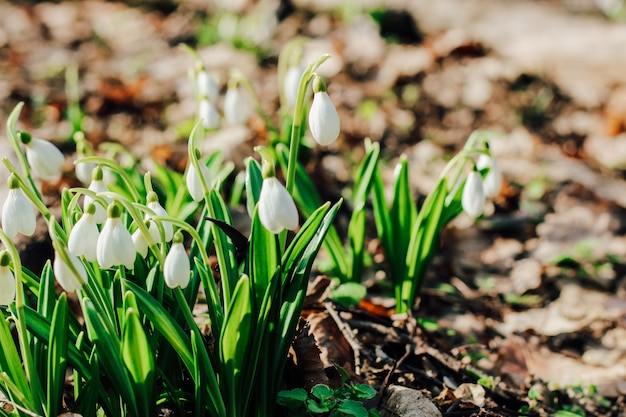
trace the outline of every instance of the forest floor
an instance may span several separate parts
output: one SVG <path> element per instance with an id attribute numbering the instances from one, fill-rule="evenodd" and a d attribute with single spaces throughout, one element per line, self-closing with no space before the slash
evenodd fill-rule
<path id="1" fill-rule="evenodd" d="M 320 69 L 343 122 L 340 140 L 327 149 L 314 152 L 309 168 L 315 183 L 325 184 L 324 197 L 335 202 L 350 183 L 350 162 L 362 158 L 364 138 L 380 143 L 389 178 L 395 161 L 403 153 L 409 158 L 411 181 L 419 201 L 431 190 L 447 159 L 461 148 L 473 129 L 487 129 L 504 133 L 492 139 L 491 148 L 503 170 L 506 182 L 482 221 L 473 223 L 462 216 L 445 232 L 414 317 L 395 318 L 388 298 L 373 291 L 357 308 L 347 309 L 312 296 L 305 312 L 327 366 L 331 359 L 379 389 L 395 384 L 422 390 L 445 416 L 516 415 L 526 405 L 531 415 L 621 416 L 626 414 L 626 189 L 626 35 L 624 3 L 619 1 L 375 0 L 357 2 L 326 0 L 260 1 L 249 4 L 244 0 L 205 2 L 198 0 L 152 0 L 145 2 L 0 2 L 0 123 L 20 100 L 26 102 L 19 127 L 60 144 L 70 157 L 65 71 L 69 64 L 78 67 L 86 138 L 95 146 L 113 141 L 131 150 L 143 162 L 150 158 L 179 170 L 184 169 L 185 133 L 195 113 L 194 94 L 187 74 L 193 59 L 177 46 L 181 43 L 192 45 L 224 91 L 230 69 L 238 68 L 251 80 L 268 115 L 277 113 L 277 56 L 285 42 L 297 36 L 307 36 L 304 63 L 328 51 L 333 57 Z M 203 141 L 207 149 L 220 149 L 240 167 L 259 140 L 260 120 L 252 120 L 246 128 L 225 129 Z M 375 261 L 379 242 L 368 238 L 367 246 Z M 1 131 L 0 155 L 12 153 Z M 367 278 L 374 283 L 382 274 L 373 267 Z M 238 27 L 231 24 L 238 14 L 244 16 Z M 475 391 L 457 391 L 464 382 Z M 61 186 L 52 184 L 51 195 Z"/>

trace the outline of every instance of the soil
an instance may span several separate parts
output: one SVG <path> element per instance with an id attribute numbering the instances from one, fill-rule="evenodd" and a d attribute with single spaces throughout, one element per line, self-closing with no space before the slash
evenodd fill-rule
<path id="1" fill-rule="evenodd" d="M 429 271 L 424 292 L 412 315 L 396 316 L 380 279 L 385 273 L 378 242 L 371 236 L 366 244 L 375 264 L 365 282 L 371 286 L 367 299 L 350 309 L 328 301 L 323 294 L 330 281 L 322 275 L 314 282 L 304 315 L 323 354 L 315 372 L 325 368 L 331 384 L 336 382 L 331 360 L 348 370 L 356 380 L 369 382 L 382 393 L 393 384 L 417 389 L 429 397 L 444 416 L 477 416 L 522 415 L 550 415 L 566 410 L 589 416 L 622 416 L 626 407 L 626 242 L 623 235 L 626 225 L 626 36 L 624 1 L 576 1 L 416 0 L 341 2 L 337 0 L 197 1 L 0 2 L 0 120 L 4 121 L 17 102 L 25 101 L 19 127 L 57 143 L 67 155 L 67 172 L 71 171 L 72 150 L 65 76 L 68 65 L 77 68 L 80 80 L 77 93 L 86 115 L 83 126 L 88 139 L 95 147 L 115 142 L 130 150 L 145 167 L 151 159 L 179 170 L 184 169 L 185 134 L 196 109 L 188 74 L 193 59 L 177 46 L 184 42 L 194 47 L 224 92 L 230 69 L 239 68 L 251 81 L 267 114 L 277 114 L 277 55 L 287 40 L 306 35 L 305 62 L 327 51 L 333 56 L 320 70 L 343 120 L 341 139 L 326 150 L 313 153 L 310 174 L 315 182 L 326 184 L 324 198 L 336 201 L 351 179 L 347 160 L 360 160 L 365 137 L 379 143 L 388 166 L 384 177 L 391 177 L 394 161 L 404 153 L 409 158 L 412 184 L 420 201 L 432 188 L 447 158 L 461 147 L 474 128 L 503 132 L 490 145 L 507 178 L 501 192 L 488 208 L 488 215 L 475 224 L 462 215 L 444 234 L 439 253 Z M 260 118 L 242 129 L 226 129 L 203 142 L 208 149 L 220 149 L 239 166 L 263 138 Z M 31 267 L 37 270 L 49 252 L 24 241 Z M 68 173 L 61 183 L 45 185 L 49 199 L 74 180 Z M 0 132 L 0 154 L 11 155 L 6 139 Z M 228 26 L 228 16 L 242 16 L 239 27 Z M 289 388 L 306 384 L 288 375 Z M 305 349 L 300 357 L 318 353 Z M 234 42 L 222 40 L 234 32 Z"/>

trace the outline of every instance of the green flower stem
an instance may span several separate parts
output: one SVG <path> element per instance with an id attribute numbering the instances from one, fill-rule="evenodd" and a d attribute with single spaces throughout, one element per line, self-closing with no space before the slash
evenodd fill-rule
<path id="1" fill-rule="evenodd" d="M 285 105 L 286 101 L 284 87 L 284 81 L 286 73 L 291 65 L 296 65 L 300 60 L 302 56 L 302 50 L 304 45 L 307 41 L 307 39 L 303 37 L 298 37 L 291 40 L 284 45 L 278 59 L 278 66 L 277 68 L 279 84 L 279 97 L 281 105 Z"/>
<path id="2" fill-rule="evenodd" d="M 18 251 L 4 231 L 0 227 L 0 238 L 10 256 L 13 266 L 13 270 L 16 282 L 16 324 L 20 349 L 22 353 L 26 376 L 30 383 L 32 397 L 34 401 L 34 405 L 38 408 L 37 412 L 41 413 L 45 398 L 42 385 L 31 353 L 30 344 L 31 343 L 26 323 L 25 302 L 25 294 L 23 285 L 22 266 Z"/>
<path id="3" fill-rule="evenodd" d="M 118 173 L 124 182 L 127 188 L 131 193 L 135 202 L 141 202 L 142 200 L 141 196 L 130 178 L 124 170 L 114 160 L 97 156 L 89 156 L 78 159 L 74 163 L 86 162 L 90 162 L 106 166 Z"/>
<path id="4" fill-rule="evenodd" d="M 321 56 L 306 69 L 300 81 L 298 89 L 298 93 L 293 115 L 289 155 L 288 168 L 286 180 L 286 189 L 291 195 L 293 192 L 296 168 L 298 160 L 298 156 L 300 145 L 304 105 L 306 95 L 307 87 L 313 77 L 314 71 L 330 57 L 329 53 Z"/>
<path id="5" fill-rule="evenodd" d="M 197 148 L 196 144 L 199 134 L 202 130 L 201 121 L 198 121 L 195 125 L 190 134 L 188 142 L 188 154 L 189 160 L 194 167 L 199 176 L 203 190 L 206 209 L 207 214 L 212 218 L 216 218 L 216 212 L 211 201 L 209 184 L 206 183 L 205 178 L 201 175 L 200 164 L 198 160 L 198 156 L 196 152 Z M 219 232 L 216 225 L 211 222 L 210 228 L 211 232 L 216 238 L 213 239 L 218 260 L 218 264 L 226 271 L 228 269 L 223 267 L 229 262 L 226 256 L 225 249 L 222 245 L 221 239 L 217 237 Z M 230 277 L 223 276 L 221 280 L 222 288 L 222 294 L 224 298 L 224 305 L 229 306 L 232 293 L 230 282 Z M 203 247 L 201 239 L 196 239 L 197 233 L 195 230 L 193 236 L 199 244 L 199 248 Z M 202 254 L 205 265 L 209 265 L 208 258 L 204 260 L 205 250 L 198 251 Z"/>
<path id="6" fill-rule="evenodd" d="M 146 190 L 146 196 L 152 192 L 153 192 L 153 186 L 152 184 L 150 171 L 149 171 L 144 174 L 144 183 Z"/>
<path id="7" fill-rule="evenodd" d="M 7 135 L 16 152 L 20 165 L 24 174 L 27 179 L 30 188 L 37 197 L 40 201 L 42 198 L 36 186 L 31 174 L 30 168 L 25 153 L 22 149 L 21 142 L 17 137 L 16 126 L 19 116 L 24 105 L 24 102 L 19 102 L 9 116 L 6 123 Z M 15 169 L 11 172 L 17 172 Z"/>

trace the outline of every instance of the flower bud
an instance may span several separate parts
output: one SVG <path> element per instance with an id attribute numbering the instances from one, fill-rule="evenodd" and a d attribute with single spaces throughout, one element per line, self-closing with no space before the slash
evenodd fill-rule
<path id="1" fill-rule="evenodd" d="M 16 292 L 16 285 L 15 278 L 12 272 L 9 267 L 10 256 L 5 250 L 0 253 L 0 305 L 4 305 L 8 306 L 15 300 Z"/>
<path id="2" fill-rule="evenodd" d="M 461 204 L 463 209 L 471 218 L 475 218 L 481 215 L 484 209 L 485 199 L 482 176 L 478 171 L 472 170 L 469 174 L 466 180 L 462 194 Z"/>
<path id="3" fill-rule="evenodd" d="M 306 69 L 302 67 L 298 65 L 289 68 L 286 72 L 283 84 L 284 88 L 284 94 L 287 106 L 291 108 L 295 106 L 297 98 L 300 80 Z"/>
<path id="4" fill-rule="evenodd" d="M 201 99 L 198 110 L 198 117 L 202 120 L 202 124 L 204 128 L 211 130 L 212 129 L 218 129 L 220 121 L 220 116 L 214 104 L 210 100 L 206 99 Z"/>
<path id="5" fill-rule="evenodd" d="M 11 239 L 15 237 L 17 233 L 21 233 L 26 236 L 30 236 L 34 234 L 36 227 L 36 214 L 29 200 L 19 186 L 19 182 L 15 174 L 11 174 L 8 180 L 9 192 L 7 198 L 4 203 L 2 209 L 2 227 L 5 232 Z"/>
<path id="6" fill-rule="evenodd" d="M 34 175 L 42 180 L 55 181 L 59 179 L 61 174 L 61 170 L 64 163 L 64 156 L 56 146 L 49 142 L 41 139 L 33 138 L 26 132 L 18 132 L 20 139 L 26 148 L 26 157 L 29 165 Z"/>
<path id="7" fill-rule="evenodd" d="M 96 206 L 92 203 L 87 206 L 87 210 L 73 227 L 69 235 L 68 244 L 68 248 L 69 252 L 76 256 L 84 256 L 87 261 L 92 262 L 96 260 L 97 249 L 97 242 L 100 234 L 95 219 Z"/>
<path id="8" fill-rule="evenodd" d="M 250 104 L 245 94 L 240 87 L 233 86 L 228 88 L 224 98 L 224 116 L 227 123 L 231 125 L 245 125 L 245 124 L 250 116 L 251 112 Z"/>
<path id="9" fill-rule="evenodd" d="M 316 77 L 313 82 L 313 87 L 314 95 L 308 118 L 310 130 L 316 142 L 324 146 L 329 145 L 337 139 L 340 132 L 340 121 L 339 116 L 335 107 L 327 93 L 325 85 L 321 78 Z"/>
<path id="10" fill-rule="evenodd" d="M 198 160 L 202 179 L 191 162 L 189 166 L 186 175 L 186 182 L 187 188 L 191 195 L 193 200 L 197 202 L 201 201 L 204 197 L 204 190 L 202 184 L 203 181 L 208 185 L 210 185 L 210 178 L 211 176 L 207 166 Z"/>
<path id="11" fill-rule="evenodd" d="M 497 196 L 500 192 L 503 180 L 502 172 L 496 159 L 491 156 L 485 154 L 481 154 L 478 159 L 476 165 L 478 170 L 489 168 L 489 171 L 483 181 L 483 185 L 485 197 L 490 198 Z"/>
<path id="12" fill-rule="evenodd" d="M 218 86 L 208 72 L 202 70 L 197 73 L 197 86 L 198 92 L 201 98 L 210 100 L 214 102 L 218 98 L 219 92 Z"/>
<path id="13" fill-rule="evenodd" d="M 293 230 L 297 228 L 299 220 L 296 206 L 291 196 L 283 185 L 274 177 L 268 177 L 263 180 L 261 191 L 258 202 L 258 212 L 259 218 L 264 227 L 272 233 L 277 234 L 281 232 L 285 229 Z"/>
<path id="14" fill-rule="evenodd" d="M 168 254 L 164 262 L 163 274 L 166 285 L 171 288 L 181 287 L 182 288 L 186 288 L 190 279 L 190 273 L 191 271 L 189 258 L 185 250 L 183 243 L 183 238 L 182 234 L 179 230 L 174 236 L 172 245 Z"/>
<path id="15" fill-rule="evenodd" d="M 72 268 L 65 262 L 60 254 L 56 250 L 53 265 L 53 272 L 58 282 L 65 291 L 69 292 L 73 292 L 81 289 L 88 279 L 87 273 L 85 268 L 81 261 L 74 255 L 70 253 L 67 254 L 72 265 Z"/>
<path id="16" fill-rule="evenodd" d="M 129 269 L 133 268 L 136 255 L 135 247 L 130 233 L 120 219 L 121 214 L 120 209 L 115 203 L 109 205 L 107 216 L 108 216 L 97 242 L 97 260 L 100 267 L 104 269 L 119 265 L 123 265 Z"/>

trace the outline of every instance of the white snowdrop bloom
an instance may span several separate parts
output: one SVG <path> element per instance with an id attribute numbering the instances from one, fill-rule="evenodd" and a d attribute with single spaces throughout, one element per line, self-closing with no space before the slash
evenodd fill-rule
<path id="1" fill-rule="evenodd" d="M 0 254 L 0 305 L 8 306 L 15 300 L 16 292 L 16 285 L 15 278 L 12 272 L 9 267 L 10 257 L 6 251 L 2 251 Z"/>
<path id="2" fill-rule="evenodd" d="M 201 99 L 198 109 L 198 117 L 202 120 L 202 124 L 204 128 L 209 129 L 215 129 L 219 127 L 220 121 L 220 116 L 215 105 L 211 101 L 207 99 Z"/>
<path id="3" fill-rule="evenodd" d="M 148 245 L 146 240 L 143 234 L 139 228 L 132 234 L 133 243 L 137 253 L 143 258 L 147 257 L 148 249 Z"/>
<path id="4" fill-rule="evenodd" d="M 120 219 L 121 212 L 119 207 L 113 203 L 108 207 L 107 219 L 101 232 L 97 242 L 97 260 L 100 267 L 105 269 L 113 266 L 122 265 L 129 269 L 133 268 L 136 255 L 136 250 L 130 233 Z"/>
<path id="5" fill-rule="evenodd" d="M 297 65 L 289 68 L 286 73 L 283 83 L 284 90 L 284 94 L 287 106 L 293 108 L 296 103 L 299 85 L 302 76 L 305 70 L 302 66 Z"/>
<path id="6" fill-rule="evenodd" d="M 500 192 L 502 186 L 503 178 L 501 169 L 497 160 L 491 156 L 482 153 L 478 158 L 476 165 L 479 170 L 489 168 L 489 171 L 483 181 L 483 186 L 486 199 L 487 198 L 491 198 L 497 196 Z"/>
<path id="7" fill-rule="evenodd" d="M 108 188 L 103 180 L 104 176 L 103 170 L 100 166 L 96 166 L 93 170 L 92 175 L 92 179 L 88 189 L 96 194 L 108 191 Z M 85 213 L 87 208 L 91 203 L 96 206 L 94 216 L 96 224 L 101 224 L 105 222 L 106 218 L 106 211 L 105 207 L 89 195 L 85 195 L 83 201 L 83 210 Z M 110 199 L 105 198 L 106 201 L 110 203 Z"/>
<path id="8" fill-rule="evenodd" d="M 29 165 L 34 175 L 38 178 L 45 180 L 54 181 L 59 179 L 61 174 L 61 170 L 64 163 L 64 157 L 61 151 L 54 145 L 50 142 L 42 139 L 33 138 L 28 134 L 24 132 L 20 132 L 20 138 L 26 148 L 26 157 Z"/>
<path id="9" fill-rule="evenodd" d="M 147 198 L 147 207 L 153 211 L 154 211 L 157 216 L 163 217 L 170 217 L 166 211 L 158 201 L 158 198 L 155 192 L 152 191 Z M 173 227 L 172 223 L 167 221 L 163 221 L 162 226 L 164 230 L 165 238 L 166 242 L 172 241 L 173 233 Z M 149 231 L 151 236 L 154 241 L 157 242 L 161 241 L 161 237 L 157 226 L 154 220 L 150 222 Z M 145 220 L 150 220 L 151 216 L 147 215 Z"/>
<path id="10" fill-rule="evenodd" d="M 202 185 L 202 181 L 203 181 L 210 186 L 211 179 L 210 178 L 211 176 L 208 168 L 206 165 L 199 161 L 200 170 L 202 178 L 198 174 L 193 164 L 189 165 L 186 176 L 186 186 L 194 201 L 198 202 L 204 199 L 204 191 Z"/>
<path id="11" fill-rule="evenodd" d="M 219 89 L 217 85 L 209 73 L 203 70 L 197 73 L 197 86 L 198 92 L 201 98 L 205 98 L 211 101 L 215 101 L 218 97 L 219 93 Z"/>
<path id="12" fill-rule="evenodd" d="M 327 93 L 322 79 L 318 77 L 314 81 L 314 95 L 308 118 L 310 130 L 316 142 L 324 146 L 329 145 L 337 139 L 340 132 L 340 122 L 338 113 L 335 107 Z"/>
<path id="13" fill-rule="evenodd" d="M 181 287 L 182 288 L 186 288 L 190 279 L 190 261 L 183 244 L 183 238 L 181 233 L 177 232 L 173 240 L 173 242 L 164 262 L 163 272 L 166 285 L 171 288 Z"/>
<path id="14" fill-rule="evenodd" d="M 89 184 L 92 180 L 92 173 L 96 166 L 96 164 L 92 162 L 77 162 L 75 165 L 75 172 L 76 176 L 81 183 L 85 184 Z"/>
<path id="15" fill-rule="evenodd" d="M 68 266 L 56 250 L 53 265 L 53 272 L 58 282 L 65 291 L 72 292 L 82 289 L 83 284 L 87 282 L 88 278 L 86 270 L 84 266 L 77 256 L 70 253 L 67 254 L 72 264 L 79 276 L 76 275 L 72 270 L 69 265 Z"/>
<path id="16" fill-rule="evenodd" d="M 224 116 L 227 123 L 231 125 L 245 125 L 251 114 L 251 109 L 250 104 L 246 95 L 239 87 L 229 87 L 224 98 Z"/>
<path id="17" fill-rule="evenodd" d="M 19 182 L 15 174 L 11 174 L 8 180 L 9 192 L 2 208 L 2 228 L 11 240 L 19 233 L 29 237 L 34 234 L 36 227 L 36 213 L 29 200 L 19 186 Z"/>
<path id="18" fill-rule="evenodd" d="M 264 227 L 272 233 L 277 234 L 285 229 L 294 230 L 298 225 L 298 212 L 292 197 L 281 183 L 274 177 L 264 178 L 258 202 L 258 212 L 259 218 Z"/>
<path id="19" fill-rule="evenodd" d="M 462 194 L 461 204 L 463 209 L 471 218 L 475 218 L 481 215 L 484 209 L 485 201 L 485 196 L 483 186 L 483 181 L 481 175 L 478 171 L 472 170 L 469 174 L 466 180 Z"/>
<path id="20" fill-rule="evenodd" d="M 100 233 L 95 218 L 96 207 L 93 203 L 87 206 L 87 211 L 85 212 L 74 226 L 70 232 L 68 242 L 68 249 L 71 254 L 78 256 L 84 256 L 87 261 L 92 262 L 96 260 L 96 253 L 97 243 Z"/>

